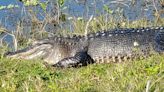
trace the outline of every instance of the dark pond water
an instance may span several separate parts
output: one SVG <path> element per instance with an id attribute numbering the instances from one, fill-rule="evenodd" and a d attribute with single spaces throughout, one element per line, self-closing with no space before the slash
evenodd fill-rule
<path id="1" fill-rule="evenodd" d="M 154 16 L 153 14 L 156 9 L 160 11 L 163 7 L 160 5 L 159 0 L 154 0 L 154 2 L 152 2 L 153 0 L 112 0 L 64 0 L 66 1 L 63 7 L 61 7 L 61 11 L 66 14 L 67 14 L 67 18 L 74 16 L 75 17 L 81 17 L 85 19 L 89 18 L 91 15 L 98 16 L 102 14 L 104 14 L 105 10 L 104 9 L 104 5 L 108 7 L 112 10 L 115 11 L 122 10 L 122 12 L 125 18 L 129 20 L 135 20 L 143 18 L 146 18 L 150 20 L 153 20 Z M 19 21 L 23 19 L 21 18 L 28 18 L 28 12 L 26 12 L 27 8 L 28 7 L 24 7 L 22 3 L 17 0 L 1 0 L 0 2 L 0 6 L 7 6 L 10 4 L 17 5 L 20 7 L 11 9 L 6 9 L 0 10 L 0 25 L 4 27 L 9 30 L 13 31 L 16 30 L 16 26 Z M 39 20 L 43 20 L 44 18 L 44 14 L 39 12 L 43 12 L 43 10 L 38 6 L 34 7 L 30 7 L 35 11 L 38 12 L 38 18 Z M 55 0 L 51 0 L 51 4 L 49 4 L 49 6 L 52 5 Z M 47 10 L 51 11 L 52 10 L 50 6 Z M 161 17 L 164 17 L 164 14 L 161 14 Z M 24 29 L 27 30 L 28 30 L 29 27 L 28 27 Z M 42 2 L 47 1 L 45 0 L 41 0 Z M 30 8 L 29 6 L 28 9 Z M 148 1 L 150 2 L 147 2 Z"/>

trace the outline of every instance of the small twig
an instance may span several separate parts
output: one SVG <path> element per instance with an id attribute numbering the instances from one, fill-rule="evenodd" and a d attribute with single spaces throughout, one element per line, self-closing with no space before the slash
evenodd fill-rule
<path id="1" fill-rule="evenodd" d="M 21 16 L 23 16 L 23 14 L 27 15 L 26 12 L 25 6 L 23 6 L 21 12 Z"/>
<path id="2" fill-rule="evenodd" d="M 58 2 L 56 8 L 57 6 L 57 18 L 58 16 L 57 21 L 59 25 L 60 19 L 59 21 L 60 13 L 60 6 Z"/>
<path id="3" fill-rule="evenodd" d="M 149 79 L 147 82 L 146 88 L 146 92 L 149 92 L 150 84 L 151 81 Z"/>
<path id="4" fill-rule="evenodd" d="M 87 23 L 85 29 L 85 35 L 87 38 L 88 28 L 89 24 L 93 18 L 93 15 L 91 15 L 90 18 Z"/>
<path id="5" fill-rule="evenodd" d="M 3 40 L 7 35 L 8 34 L 4 34 L 0 39 L 0 47 L 3 46 Z"/>
<path id="6" fill-rule="evenodd" d="M 14 45 L 14 49 L 16 52 L 17 49 L 17 45 L 18 47 L 17 42 L 17 40 L 14 34 L 9 32 L 9 31 L 3 28 L 1 28 L 0 31 L 6 33 L 8 35 L 12 36 Z"/>
<path id="7" fill-rule="evenodd" d="M 155 2 L 155 0 L 151 0 L 153 1 L 153 4 L 155 11 L 156 23 L 158 21 L 160 16 L 157 8 Z"/>
<path id="8" fill-rule="evenodd" d="M 17 43 L 17 40 L 14 34 L 12 33 L 13 34 L 9 34 L 13 37 L 14 49 L 16 52 L 18 45 Z"/>
<path id="9" fill-rule="evenodd" d="M 164 75 L 163 75 L 155 81 L 150 85 L 150 88 L 156 84 L 154 83 L 156 83 L 163 80 L 164 79 Z M 163 72 L 162 70 L 161 72 Z"/>
<path id="10" fill-rule="evenodd" d="M 122 0 L 115 0 L 117 1 L 112 1 L 108 4 L 121 4 L 128 7 L 129 9 L 129 5 L 127 4 Z M 130 1 L 131 0 L 129 0 L 129 1 Z"/>
<path id="11" fill-rule="evenodd" d="M 158 12 L 157 8 L 155 4 L 155 0 L 153 0 L 153 5 L 155 9 L 156 13 L 158 13 Z"/>

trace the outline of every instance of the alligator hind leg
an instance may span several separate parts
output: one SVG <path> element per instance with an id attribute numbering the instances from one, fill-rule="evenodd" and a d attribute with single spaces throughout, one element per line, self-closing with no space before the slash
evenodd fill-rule
<path id="1" fill-rule="evenodd" d="M 57 63 L 58 64 L 56 64 L 52 66 L 59 67 L 65 67 L 63 68 L 69 67 L 73 67 L 86 66 L 86 65 L 94 63 L 94 61 L 87 52 L 77 52 L 74 57 L 71 57 L 65 58 Z"/>

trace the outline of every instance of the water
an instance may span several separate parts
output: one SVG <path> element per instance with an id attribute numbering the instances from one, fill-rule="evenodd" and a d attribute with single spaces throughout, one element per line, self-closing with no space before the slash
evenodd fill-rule
<path id="1" fill-rule="evenodd" d="M 65 14 L 66 12 L 68 16 L 72 16 L 79 17 L 87 18 L 91 15 L 99 15 L 103 13 L 104 12 L 103 5 L 105 5 L 109 7 L 112 10 L 116 11 L 118 8 L 123 9 L 123 13 L 126 18 L 130 20 L 134 20 L 143 18 L 144 17 L 151 20 L 152 18 L 153 20 L 154 16 L 153 14 L 155 9 L 152 4 L 147 3 L 143 0 L 133 0 L 137 2 L 132 2 L 132 0 L 127 0 L 123 0 L 125 2 L 116 2 L 117 0 L 64 0 L 66 1 L 64 7 L 66 7 L 65 11 L 64 9 L 63 11 L 61 7 L 61 9 Z M 19 5 L 19 8 L 16 8 L 12 10 L 0 10 L 0 18 L 3 26 L 10 30 L 15 29 L 14 26 L 16 26 L 17 22 L 18 21 L 20 20 L 23 15 L 24 17 L 24 13 L 22 8 L 23 6 L 21 2 L 18 2 L 18 0 L 2 0 L 0 3 L 1 6 L 4 5 L 6 6 L 10 4 Z M 158 0 L 154 0 L 156 1 L 156 7 L 157 9 L 161 9 L 162 8 L 159 3 Z M 42 16 L 37 17 L 40 19 L 44 19 L 44 17 Z M 164 15 L 161 16 L 164 17 Z M 44 1 L 46 0 L 41 0 Z M 53 1 L 55 0 L 51 0 Z M 38 10 L 37 8 L 36 10 Z M 39 10 L 41 10 L 40 8 Z M 122 0 L 119 0 L 120 1 Z M 87 2 L 84 2 L 85 1 Z M 132 4 L 133 3 L 135 4 Z"/>

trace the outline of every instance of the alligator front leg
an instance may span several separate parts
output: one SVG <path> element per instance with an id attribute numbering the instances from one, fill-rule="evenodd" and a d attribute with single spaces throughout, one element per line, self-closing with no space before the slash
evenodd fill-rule
<path id="1" fill-rule="evenodd" d="M 74 57 L 71 57 L 65 58 L 58 62 L 58 63 L 52 66 L 57 67 L 64 67 L 62 68 L 71 67 L 75 67 L 86 66 L 86 65 L 94 63 L 94 61 L 87 52 L 77 52 Z"/>

